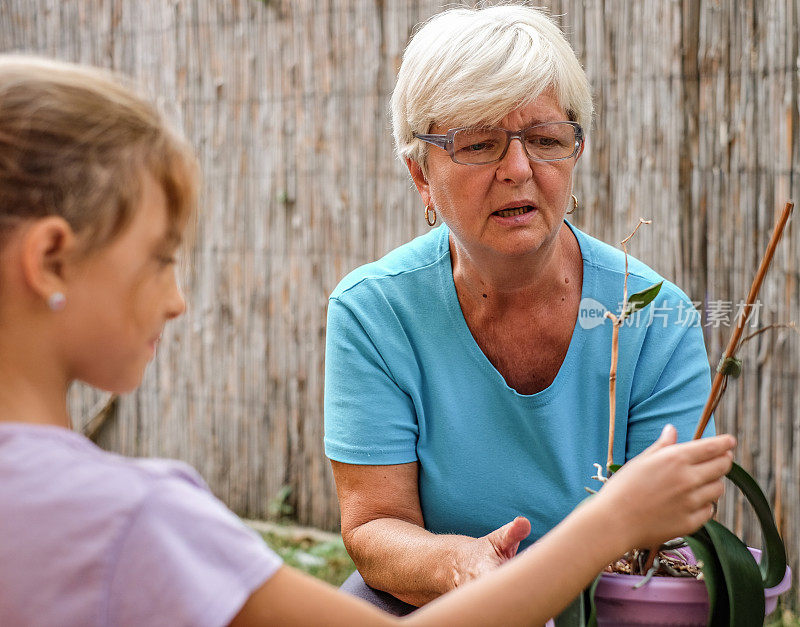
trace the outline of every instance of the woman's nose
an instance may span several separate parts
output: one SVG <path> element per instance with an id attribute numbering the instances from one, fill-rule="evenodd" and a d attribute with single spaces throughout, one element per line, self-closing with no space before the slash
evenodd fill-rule
<path id="1" fill-rule="evenodd" d="M 497 170 L 497 175 L 501 180 L 512 183 L 517 184 L 527 181 L 532 175 L 532 169 L 531 162 L 523 146 L 522 141 L 517 138 L 513 138 L 510 142 L 506 153 L 499 163 Z"/>

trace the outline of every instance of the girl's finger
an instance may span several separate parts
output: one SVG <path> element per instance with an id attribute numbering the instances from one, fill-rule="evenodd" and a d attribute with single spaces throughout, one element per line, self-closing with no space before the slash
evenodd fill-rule
<path id="1" fill-rule="evenodd" d="M 682 454 L 686 456 L 686 461 L 692 464 L 701 463 L 722 455 L 735 447 L 736 443 L 736 439 L 732 436 L 728 434 L 721 435 L 683 443 L 677 445 L 681 450 Z"/>
<path id="2" fill-rule="evenodd" d="M 712 504 L 720 499 L 724 493 L 724 483 L 720 480 L 703 485 L 697 489 L 690 492 L 687 496 L 690 508 L 696 509 L 700 509 Z"/>
<path id="3" fill-rule="evenodd" d="M 724 477 L 731 469 L 733 461 L 731 455 L 723 455 L 701 463 L 693 465 L 690 470 L 698 485 Z"/>

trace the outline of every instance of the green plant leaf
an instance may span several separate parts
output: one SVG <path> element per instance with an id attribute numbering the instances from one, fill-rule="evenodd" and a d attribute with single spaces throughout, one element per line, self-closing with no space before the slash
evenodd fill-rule
<path id="1" fill-rule="evenodd" d="M 615 473 L 621 469 L 622 465 L 620 464 L 612 464 L 608 466 L 607 471 L 608 469 L 609 476 L 614 473 Z"/>
<path id="2" fill-rule="evenodd" d="M 589 588 L 588 593 L 590 612 L 587 620 L 586 621 L 586 627 L 597 627 L 597 623 L 595 601 L 595 592 L 603 573 L 601 572 L 595 579 Z"/>
<path id="3" fill-rule="evenodd" d="M 759 568 L 764 588 L 769 588 L 778 584 L 784 577 L 787 563 L 785 546 L 778 532 L 770 505 L 754 478 L 738 464 L 734 463 L 727 476 L 741 491 L 750 503 L 756 514 L 762 531 L 763 547 Z"/>
<path id="4" fill-rule="evenodd" d="M 622 314 L 620 318 L 623 320 L 630 315 L 642 309 L 652 302 L 659 292 L 664 281 L 662 281 L 647 288 L 639 292 L 633 294 L 629 296 L 626 309 Z"/>
<path id="5" fill-rule="evenodd" d="M 701 568 L 709 599 L 709 608 L 708 627 L 727 627 L 729 621 L 728 617 L 730 612 L 728 595 L 723 572 L 713 544 L 706 530 L 702 528 L 693 534 L 684 538 L 692 551 L 698 563 L 702 564 Z"/>
<path id="6" fill-rule="evenodd" d="M 765 613 L 765 598 L 760 570 L 754 558 L 745 545 L 738 537 L 717 521 L 709 520 L 704 527 L 714 546 L 724 577 L 725 586 L 728 594 L 729 610 L 729 619 L 728 624 L 732 627 L 749 627 L 763 624 Z"/>

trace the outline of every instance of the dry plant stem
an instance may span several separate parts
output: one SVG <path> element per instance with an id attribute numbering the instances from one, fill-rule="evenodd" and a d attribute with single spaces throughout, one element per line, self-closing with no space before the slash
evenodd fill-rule
<path id="1" fill-rule="evenodd" d="M 627 244 L 642 224 L 648 224 L 652 222 L 640 217 L 639 222 L 629 236 L 622 240 L 621 244 L 625 255 L 625 267 L 622 309 L 619 318 L 610 312 L 606 312 L 605 316 L 612 320 L 612 347 L 609 380 L 609 437 L 607 461 L 607 475 L 611 474 L 610 469 L 613 464 L 613 449 L 615 434 L 616 388 L 619 329 L 626 315 L 628 304 L 628 261 Z"/>
<path id="2" fill-rule="evenodd" d="M 625 311 L 624 307 L 627 307 L 627 285 L 629 273 L 628 270 L 628 257 L 626 245 L 632 238 L 643 224 L 651 224 L 652 220 L 646 220 L 640 217 L 639 222 L 629 236 L 624 239 L 621 243 L 625 256 L 625 272 L 624 283 L 623 304 L 623 312 Z"/>
<path id="3" fill-rule="evenodd" d="M 609 433 L 606 475 L 610 475 L 610 469 L 613 464 L 613 447 L 615 435 L 615 397 L 618 355 L 619 319 L 611 314 L 612 320 L 612 349 L 609 379 Z"/>
<path id="4" fill-rule="evenodd" d="M 738 351 L 748 341 L 769 330 L 783 328 L 792 330 L 800 334 L 794 321 L 789 321 L 791 322 L 780 324 L 771 324 L 741 339 L 737 348 Z"/>
<path id="5" fill-rule="evenodd" d="M 770 241 L 760 264 L 755 278 L 751 286 L 746 303 L 737 320 L 737 324 L 725 351 L 723 359 L 731 358 L 735 355 L 741 337 L 776 249 L 793 208 L 793 203 L 788 200 L 776 224 Z M 722 372 L 716 371 L 711 391 L 696 429 L 693 439 L 699 439 L 704 431 L 714 409 L 719 402 L 722 393 L 725 376 Z"/>

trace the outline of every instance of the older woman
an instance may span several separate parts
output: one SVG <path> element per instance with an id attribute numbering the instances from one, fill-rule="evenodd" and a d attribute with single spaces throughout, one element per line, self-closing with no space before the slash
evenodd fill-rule
<path id="1" fill-rule="evenodd" d="M 548 531 L 583 499 L 595 462 L 606 461 L 611 327 L 601 323 L 603 310 L 619 312 L 626 263 L 622 252 L 589 236 L 564 220 L 578 205 L 571 175 L 582 153 L 593 110 L 588 81 L 564 35 L 543 12 L 517 5 L 478 9 L 454 9 L 435 16 L 416 33 L 406 49 L 392 100 L 394 140 L 420 195 L 428 223 L 441 226 L 348 275 L 331 295 L 328 316 L 325 398 L 326 453 L 331 460 L 341 507 L 343 539 L 366 583 L 417 607 L 501 563 Z M 693 305 L 678 288 L 666 281 L 651 309 L 653 320 L 641 315 L 621 332 L 616 414 L 616 461 L 630 459 L 655 440 L 666 422 L 676 425 L 683 440 L 689 438 L 710 387 L 708 363 L 700 328 L 684 322 Z M 629 284 L 631 294 L 662 279 L 653 270 L 631 258 Z"/>

